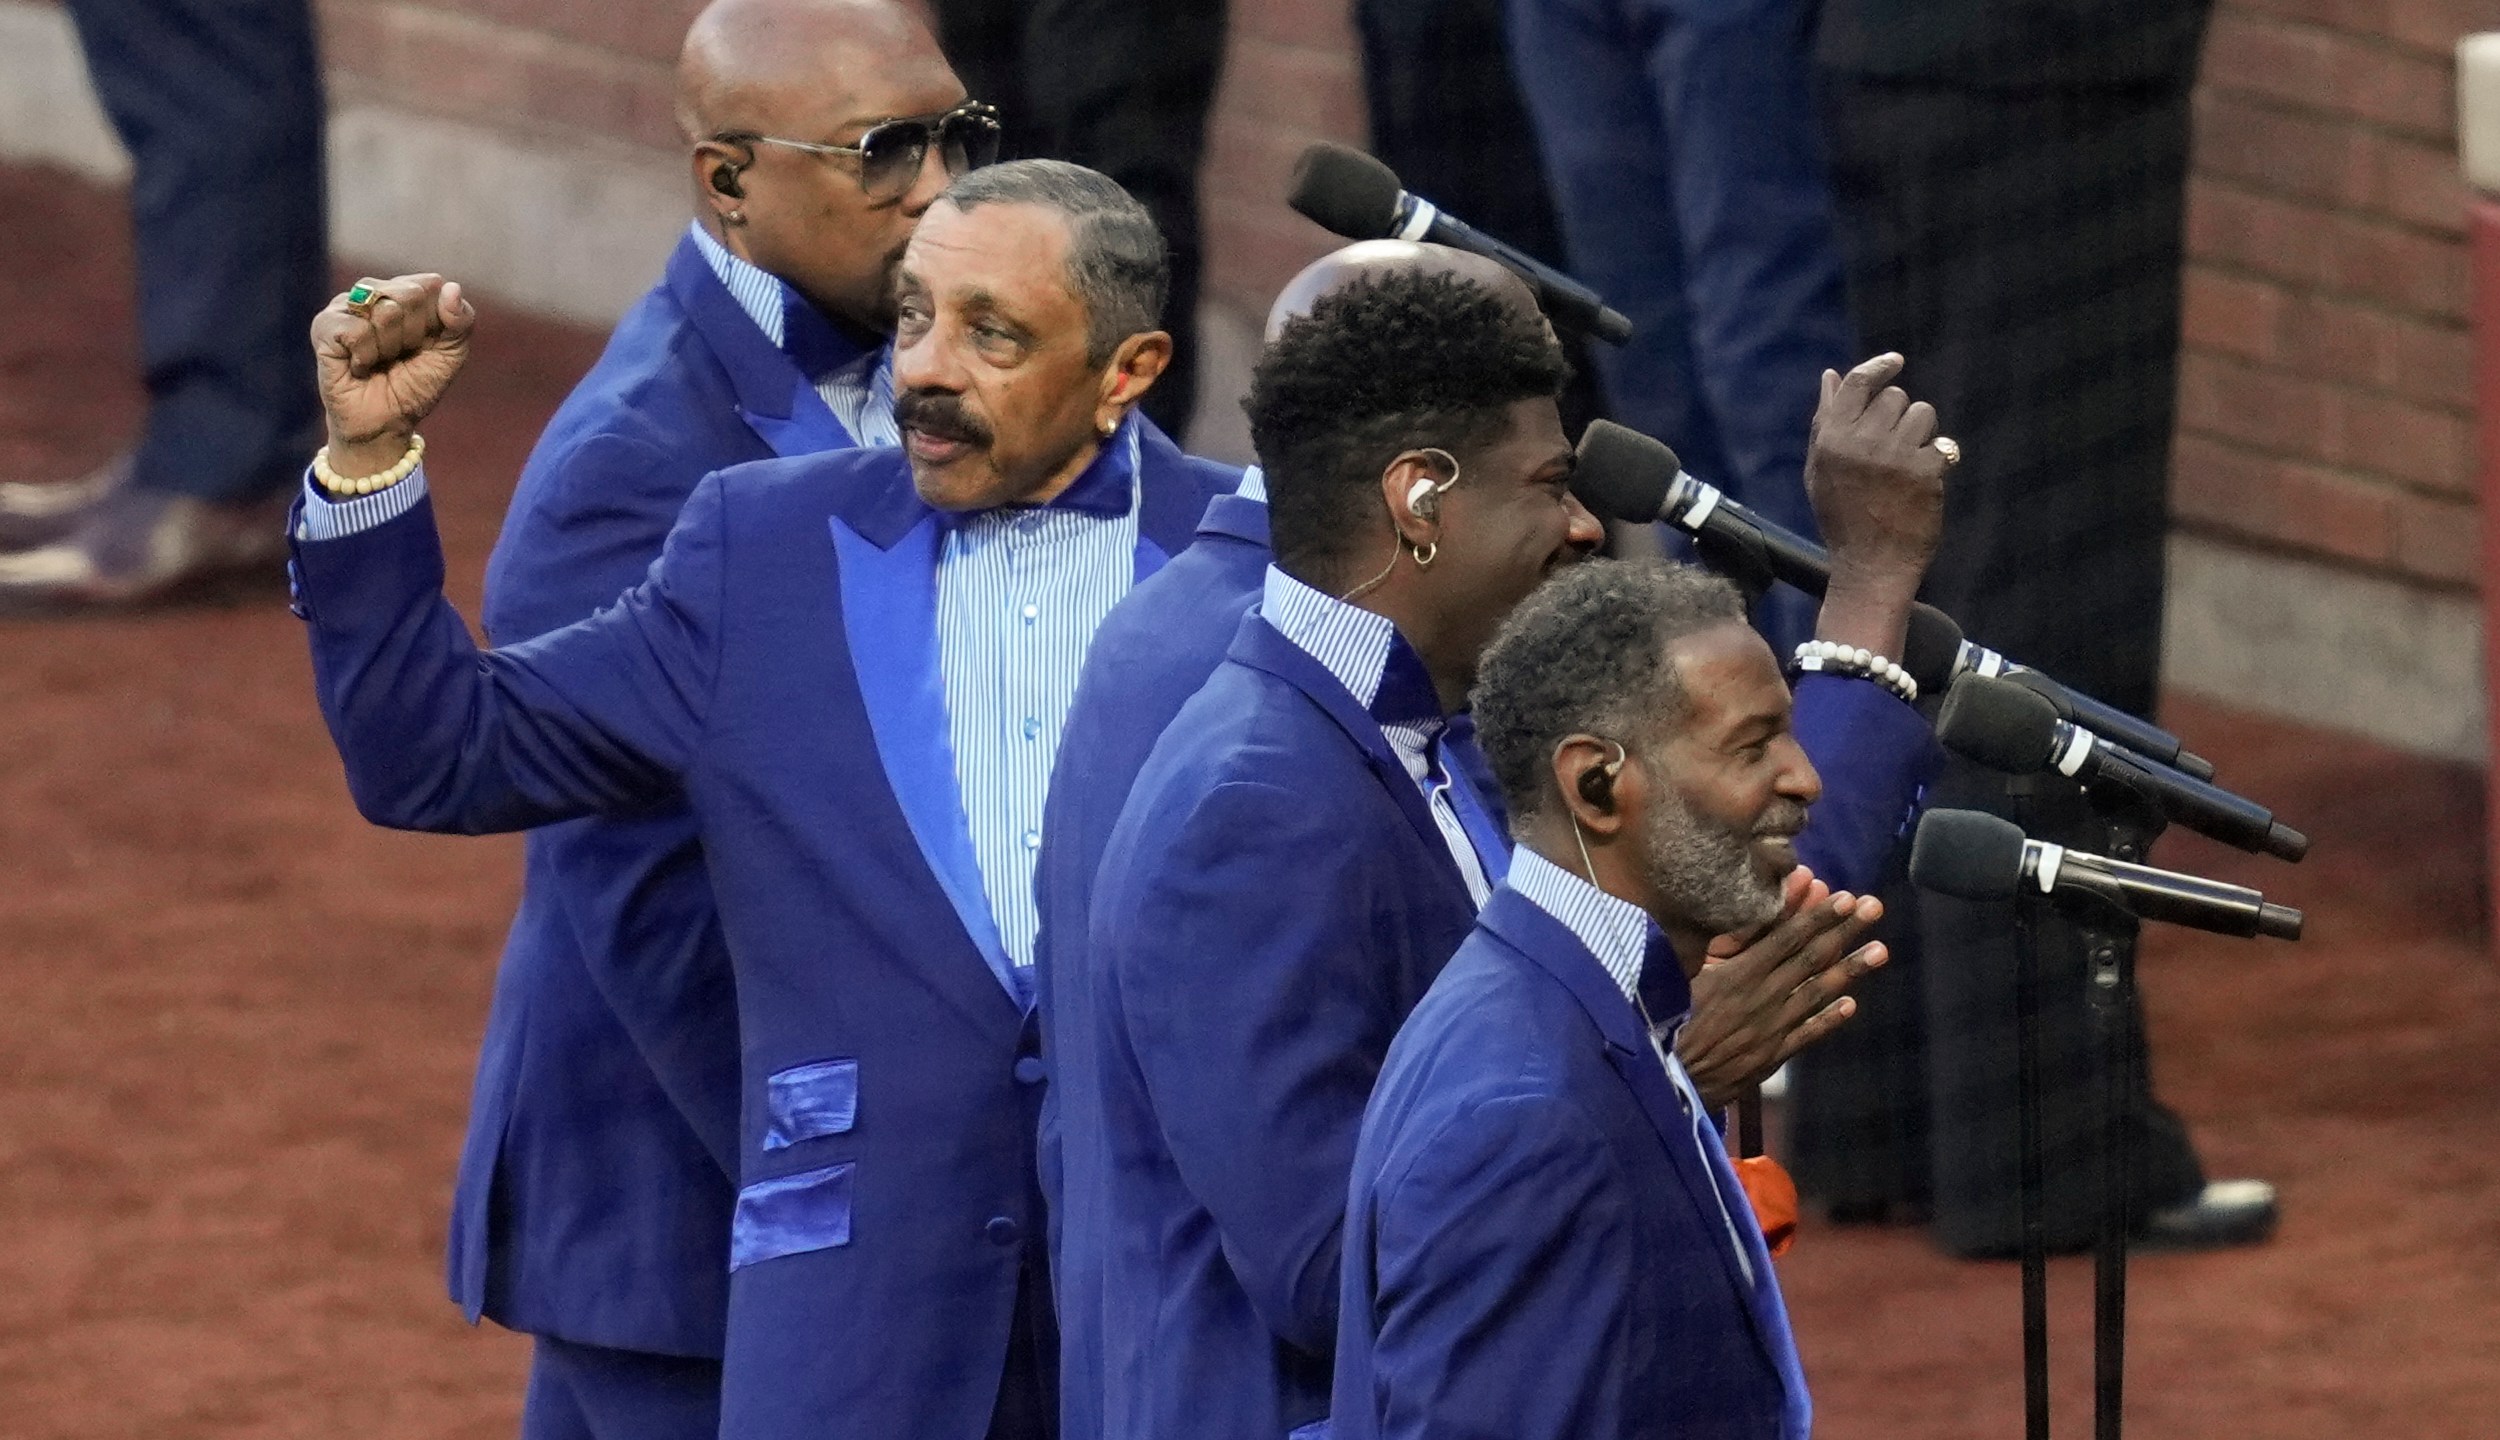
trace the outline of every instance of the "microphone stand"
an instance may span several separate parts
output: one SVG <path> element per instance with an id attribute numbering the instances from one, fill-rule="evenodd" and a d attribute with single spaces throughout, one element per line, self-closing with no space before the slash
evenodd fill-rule
<path id="1" fill-rule="evenodd" d="M 2134 1086 L 2135 961 L 2140 921 L 2116 904 L 2079 894 L 2064 904 L 2084 943 L 2090 984 L 2089 1007 L 2098 1027 L 2102 1053 L 2102 1195 L 2095 1254 L 2094 1333 L 2095 1384 L 2094 1397 L 2095 1440 L 2120 1440 L 2123 1427 L 2125 1327 L 2131 1197 L 2135 1157 Z M 2168 822 L 2156 796 L 2134 785 L 2104 781 L 2088 788 L 2091 804 L 2108 831 L 2105 855 L 2139 864 Z"/>
<path id="2" fill-rule="evenodd" d="M 2018 1081 L 2018 1203 L 2026 1440 L 2049 1440 L 2048 1344 L 2039 975 L 2035 909 L 2045 897 L 2026 885 L 2014 907 L 2014 980 Z M 2029 834 L 2037 776 L 2018 776 L 2005 782 L 2011 820 Z"/>

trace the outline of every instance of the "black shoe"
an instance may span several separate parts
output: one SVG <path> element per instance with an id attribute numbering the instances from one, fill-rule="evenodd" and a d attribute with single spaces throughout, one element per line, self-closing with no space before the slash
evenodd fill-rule
<path id="1" fill-rule="evenodd" d="M 2198 1251 L 2253 1245 L 2271 1238 L 2279 1218 L 2275 1187 L 2257 1179 L 2211 1181 L 2191 1200 L 2151 1212 L 2138 1225 L 2130 1247 L 2146 1251 Z"/>
<path id="2" fill-rule="evenodd" d="M 132 471 L 132 455 L 126 451 L 81 478 L 53 483 L 0 481 L 0 550 L 22 550 L 66 540 L 105 497 L 125 487 Z"/>

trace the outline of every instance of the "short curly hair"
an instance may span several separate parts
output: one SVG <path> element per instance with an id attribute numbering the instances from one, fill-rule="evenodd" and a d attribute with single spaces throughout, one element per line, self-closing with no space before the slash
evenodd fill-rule
<path id="1" fill-rule="evenodd" d="M 1540 813 L 1552 800 L 1551 759 L 1560 742 L 1575 733 L 1611 737 L 1630 745 L 1662 718 L 1682 716 L 1688 700 L 1675 667 L 1662 663 L 1666 646 L 1687 634 L 1747 618 L 1741 593 L 1727 579 L 1695 566 L 1662 561 L 1592 560 L 1565 569 L 1533 592 L 1507 618 L 1483 657 L 1472 697 L 1479 744 L 1495 772 L 1511 814 L 1521 819 Z"/>
<path id="2" fill-rule="evenodd" d="M 1309 313 L 1287 322 L 1258 362 L 1244 406 L 1269 493 L 1273 551 L 1284 568 L 1307 579 L 1327 575 L 1378 512 L 1377 481 L 1391 459 L 1404 450 L 1438 446 L 1464 461 L 1507 434 L 1507 408 L 1519 401 L 1557 395 L 1569 373 L 1561 351 L 1537 313 L 1480 281 L 1440 272 L 1392 271 L 1359 279 L 1318 299 Z"/>

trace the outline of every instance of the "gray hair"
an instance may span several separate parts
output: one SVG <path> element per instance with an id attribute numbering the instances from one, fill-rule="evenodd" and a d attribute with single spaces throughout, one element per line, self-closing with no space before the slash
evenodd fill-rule
<path id="1" fill-rule="evenodd" d="M 1020 159 L 972 170 L 955 179 L 940 198 L 966 212 L 984 204 L 1032 204 L 1061 214 L 1069 230 L 1068 266 L 1071 286 L 1088 314 L 1088 360 L 1097 367 L 1106 363 L 1126 338 L 1159 328 L 1169 286 L 1169 264 L 1163 235 L 1144 206 L 1111 178 L 1080 165 L 1051 159 Z"/>
<path id="2" fill-rule="evenodd" d="M 1689 702 L 1676 668 L 1663 660 L 1671 642 L 1715 625 L 1745 620 L 1743 597 L 1728 580 L 1698 567 L 1661 561 L 1592 560 L 1567 568 L 1534 591 L 1508 616 L 1483 657 L 1472 699 L 1479 740 L 1515 820 L 1542 812 L 1554 797 L 1550 762 L 1561 741 L 1577 733 L 1613 738 L 1630 746 L 1661 720 L 1681 719 Z"/>

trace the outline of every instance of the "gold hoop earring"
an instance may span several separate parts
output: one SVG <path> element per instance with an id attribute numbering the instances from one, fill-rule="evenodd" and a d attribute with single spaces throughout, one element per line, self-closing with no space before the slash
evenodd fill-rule
<path id="1" fill-rule="evenodd" d="M 1437 540 L 1420 546 L 1409 546 L 1418 569 L 1427 569 L 1437 557 Z"/>

